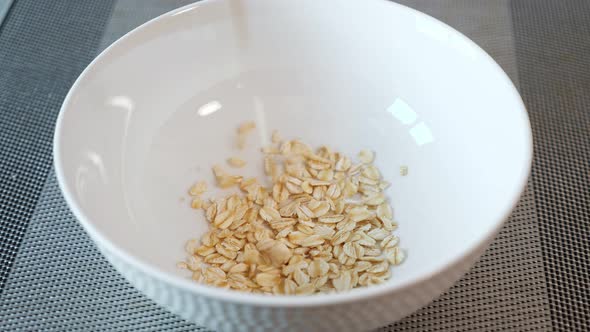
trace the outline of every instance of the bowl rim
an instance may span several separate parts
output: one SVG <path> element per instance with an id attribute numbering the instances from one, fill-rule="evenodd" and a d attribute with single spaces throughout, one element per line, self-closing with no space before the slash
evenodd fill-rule
<path id="1" fill-rule="evenodd" d="M 464 252 L 438 267 L 414 279 L 394 284 L 382 284 L 369 287 L 356 288 L 346 292 L 331 294 L 317 294 L 310 296 L 295 296 L 252 294 L 204 285 L 164 271 L 129 253 L 110 240 L 93 225 L 92 220 L 83 210 L 74 198 L 73 191 L 66 183 L 66 176 L 63 169 L 60 150 L 65 114 L 70 107 L 73 97 L 81 83 L 112 51 L 126 41 L 157 22 L 198 8 L 207 4 L 227 0 L 203 0 L 196 3 L 183 6 L 152 19 L 128 32 L 106 48 L 85 68 L 69 90 L 60 109 L 53 138 L 53 157 L 56 177 L 64 198 L 77 220 L 98 246 L 114 255 L 127 264 L 160 281 L 191 293 L 219 300 L 243 304 L 270 307 L 299 307 L 322 306 L 360 301 L 401 291 L 423 283 L 452 268 L 476 251 L 479 246 L 486 245 L 495 236 L 516 206 L 525 189 L 531 169 L 533 153 L 532 132 L 526 108 L 514 84 L 503 70 L 490 55 L 469 38 L 445 23 L 417 10 L 391 1 L 377 0 L 371 1 L 384 1 L 401 10 L 409 12 L 431 22 L 442 26 L 472 48 L 481 60 L 496 68 L 501 74 L 502 79 L 512 94 L 515 101 L 515 110 L 524 119 L 525 142 L 527 153 L 525 162 L 519 166 L 519 182 L 513 186 L 509 201 L 497 214 L 495 225 L 480 234 L 477 240 Z"/>

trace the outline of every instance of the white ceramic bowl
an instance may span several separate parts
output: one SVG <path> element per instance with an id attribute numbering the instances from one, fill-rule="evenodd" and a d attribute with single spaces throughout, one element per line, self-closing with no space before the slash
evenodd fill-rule
<path id="1" fill-rule="evenodd" d="M 500 67 L 484 52 L 460 33 L 424 14 L 387 1 L 314 1 L 213 0 L 204 1 L 170 12 L 130 32 L 97 57 L 74 84 L 63 105 L 55 134 L 55 164 L 59 182 L 72 211 L 108 260 L 136 287 L 156 302 L 188 320 L 219 330 L 367 330 L 395 321 L 433 300 L 468 270 L 489 244 L 518 200 L 526 182 L 531 162 L 531 134 L 527 115 L 517 91 Z M 312 144 L 327 144 L 351 155 L 365 147 L 377 151 L 377 164 L 393 184 L 389 192 L 399 226 L 398 234 L 409 256 L 386 284 L 333 295 L 297 297 L 251 295 L 198 285 L 174 265 L 184 257 L 184 241 L 199 236 L 207 227 L 202 216 L 179 200 L 196 179 L 212 180 L 210 167 L 237 153 L 232 148 L 235 126 L 246 120 L 255 120 L 259 129 L 243 156 L 250 162 L 243 174 L 262 175 L 259 147 L 267 141 L 270 131 L 277 128 L 285 137 L 299 137 Z M 408 165 L 409 175 L 403 177 L 398 173 L 401 165 Z"/>

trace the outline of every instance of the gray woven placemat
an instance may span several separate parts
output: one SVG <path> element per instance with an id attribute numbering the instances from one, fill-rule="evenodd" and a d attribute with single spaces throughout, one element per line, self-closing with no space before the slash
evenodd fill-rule
<path id="1" fill-rule="evenodd" d="M 552 1 L 520 0 L 512 2 L 511 9 L 514 21 L 514 34 L 517 47 L 517 62 L 521 86 L 521 95 L 529 110 L 535 143 L 535 154 L 531 182 L 534 188 L 534 199 L 537 213 L 544 267 L 553 329 L 560 331 L 590 331 L 590 1 L 583 0 L 569 1 Z"/>
<path id="2" fill-rule="evenodd" d="M 381 331 L 586 331 L 590 329 L 588 321 L 588 274 L 589 205 L 588 180 L 590 155 L 588 138 L 589 118 L 587 111 L 590 84 L 589 65 L 590 37 L 588 33 L 590 8 L 584 0 L 568 2 L 568 6 L 560 6 L 549 0 L 496 1 L 478 0 L 402 0 L 404 4 L 426 12 L 459 29 L 477 42 L 495 58 L 519 87 L 531 114 L 537 154 L 531 181 L 517 208 L 491 247 L 473 269 L 452 288 L 429 306 Z M 62 99 L 76 76 L 98 51 L 132 28 L 155 16 L 190 1 L 127 0 L 109 1 L 63 1 L 41 2 L 17 0 L 0 30 L 0 132 L 0 176 L 0 241 L 0 331 L 67 330 L 186 331 L 199 329 L 162 309 L 135 290 L 102 258 L 69 211 L 62 198 L 50 167 L 50 140 L 53 122 Z M 564 65 L 555 58 L 564 59 Z"/>
<path id="3" fill-rule="evenodd" d="M 106 24 L 110 17 L 112 5 L 111 1 L 46 1 L 20 0 L 14 2 L 0 27 L 0 219 L 0 291 L 6 280 L 51 166 L 51 146 L 54 123 L 63 99 L 76 77 L 93 58 Z"/>

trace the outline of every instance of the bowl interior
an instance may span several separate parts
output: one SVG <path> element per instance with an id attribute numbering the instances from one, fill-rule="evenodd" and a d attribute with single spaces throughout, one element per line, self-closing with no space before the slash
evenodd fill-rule
<path id="1" fill-rule="evenodd" d="M 528 173 L 531 152 L 529 124 L 520 100 L 508 78 L 490 58 L 462 35 L 425 15 L 385 1 L 305 1 L 296 2 L 266 1 L 205 1 L 166 15 L 129 34 L 102 54 L 79 79 L 64 105 L 56 137 L 56 159 L 63 187 L 72 204 L 77 205 L 82 222 L 129 254 L 158 269 L 185 278 L 174 264 L 185 257 L 183 245 L 190 238 L 198 238 L 207 228 L 203 213 L 190 209 L 186 190 L 198 179 L 214 183 L 210 167 L 238 155 L 249 162 L 242 175 L 263 177 L 260 147 L 268 142 L 272 130 L 278 130 L 284 138 L 299 138 L 313 145 L 327 145 L 353 156 L 363 147 L 376 151 L 376 162 L 391 185 L 388 193 L 400 228 L 396 231 L 409 256 L 404 264 L 394 270 L 392 285 L 428 275 L 469 251 L 498 227 L 518 197 Z M 243 152 L 235 148 L 235 127 L 248 119 L 256 122 L 258 128 Z M 409 175 L 400 176 L 400 166 L 408 166 Z M 220 195 L 217 190 L 206 195 Z"/>

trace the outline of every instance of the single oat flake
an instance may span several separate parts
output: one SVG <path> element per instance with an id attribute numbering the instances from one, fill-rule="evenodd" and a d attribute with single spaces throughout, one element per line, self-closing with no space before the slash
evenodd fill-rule
<path id="1" fill-rule="evenodd" d="M 227 161 L 230 166 L 238 168 L 244 167 L 246 165 L 246 161 L 237 157 L 229 157 Z"/>
<path id="2" fill-rule="evenodd" d="M 408 167 L 406 166 L 401 166 L 400 169 L 400 175 L 403 176 L 407 176 L 408 174 Z"/>
<path id="3" fill-rule="evenodd" d="M 271 145 L 263 149 L 263 164 L 271 185 L 263 186 L 264 181 L 228 173 L 219 166 L 212 168 L 219 188 L 239 187 L 240 193 L 207 200 L 200 197 L 208 189 L 204 181 L 193 185 L 189 191 L 192 208 L 203 210 L 210 227 L 200 240 L 190 239 L 185 246 L 189 258 L 176 266 L 191 271 L 193 280 L 210 285 L 258 294 L 303 295 L 346 291 L 355 288 L 383 283 L 391 277 L 391 268 L 402 263 L 406 253 L 399 248 L 399 238 L 392 233 L 398 225 L 393 221 L 392 211 L 384 191 L 389 186 L 374 163 L 375 155 L 371 150 L 361 150 L 356 161 L 325 146 L 314 150 L 300 140 L 282 140 L 277 132 L 273 132 Z M 238 127 L 238 147 L 244 148 L 246 135 L 256 128 L 252 121 Z M 233 167 L 243 167 L 246 163 L 237 157 L 228 158 L 228 164 Z"/>
<path id="4" fill-rule="evenodd" d="M 256 124 L 253 122 L 245 122 L 238 127 L 237 132 L 237 145 L 239 149 L 244 149 L 246 144 L 246 141 L 248 134 L 256 128 Z"/>

